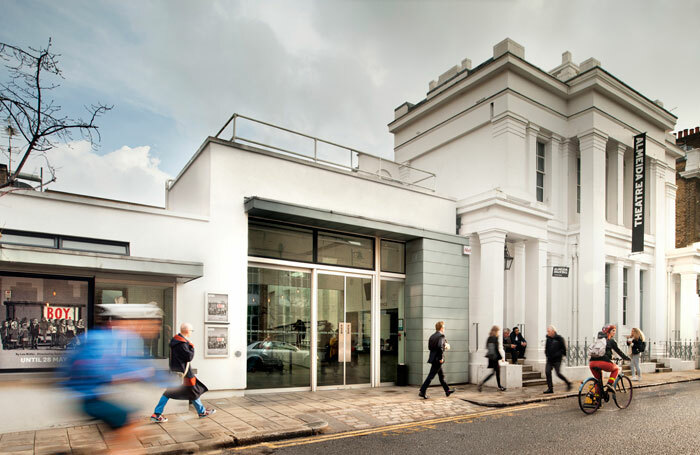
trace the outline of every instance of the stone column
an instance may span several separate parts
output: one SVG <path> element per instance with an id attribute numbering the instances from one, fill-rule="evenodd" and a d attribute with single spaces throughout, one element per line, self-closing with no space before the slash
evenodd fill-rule
<path id="1" fill-rule="evenodd" d="M 578 315 L 580 338 L 595 336 L 604 322 L 605 293 L 604 284 L 605 250 L 605 156 L 607 135 L 593 128 L 579 136 L 581 163 L 581 197 L 578 299 L 581 310 Z"/>
<path id="2" fill-rule="evenodd" d="M 550 196 L 550 205 L 556 219 L 563 219 L 568 195 L 567 186 L 567 172 L 564 148 L 563 137 L 553 134 L 551 138 L 551 144 L 550 151 L 551 157 L 550 161 L 551 165 L 551 169 L 546 169 L 546 172 L 550 175 L 548 192 Z"/>
<path id="3" fill-rule="evenodd" d="M 640 273 L 640 268 L 639 263 L 633 262 L 631 267 L 628 272 L 628 326 L 640 328 L 640 281 L 639 277 Z"/>
<path id="4" fill-rule="evenodd" d="M 547 261 L 547 242 L 543 240 L 533 239 L 527 241 L 525 245 L 526 252 L 526 282 L 525 315 L 525 326 L 522 334 L 528 341 L 527 352 L 526 350 L 527 363 L 541 363 L 545 362 L 544 349 L 544 342 L 546 334 L 546 311 Z"/>
<path id="5" fill-rule="evenodd" d="M 675 244 L 676 240 L 675 238 L 676 216 L 676 197 L 677 185 L 667 181 L 665 186 L 666 190 L 666 213 L 665 217 L 666 225 L 666 249 L 669 250 L 675 249 Z"/>
<path id="6" fill-rule="evenodd" d="M 616 202 L 617 206 L 615 219 L 612 223 L 622 226 L 624 223 L 624 200 L 625 190 L 624 186 L 625 182 L 624 169 L 624 160 L 627 147 L 623 144 L 618 144 L 617 149 L 617 153 L 615 154 L 616 162 L 616 189 L 617 193 L 616 198 Z"/>
<path id="7" fill-rule="evenodd" d="M 680 336 L 681 340 L 694 339 L 699 336 L 698 329 L 698 314 L 700 314 L 700 303 L 697 292 L 697 273 L 693 272 L 680 273 L 680 315 Z"/>
<path id="8" fill-rule="evenodd" d="M 622 306 L 623 294 L 623 264 L 617 260 L 616 262 L 610 265 L 611 269 L 610 298 L 610 323 L 614 324 L 618 326 L 618 332 L 621 333 L 623 321 L 623 310 Z"/>
<path id="9" fill-rule="evenodd" d="M 480 247 L 480 263 L 479 306 L 476 319 L 480 326 L 479 331 L 480 340 L 478 340 L 479 349 L 474 357 L 478 361 L 484 362 L 486 340 L 489 331 L 493 325 L 503 326 L 503 304 L 504 250 L 506 231 L 494 229 L 478 232 Z"/>
<path id="10" fill-rule="evenodd" d="M 526 277 L 525 273 L 526 269 L 525 254 L 525 243 L 521 241 L 514 244 L 514 248 L 513 255 L 514 259 L 512 269 L 514 269 L 513 273 L 514 279 L 514 305 L 513 318 L 511 328 L 516 325 L 525 323 L 525 306 L 526 284 Z"/>
<path id="11" fill-rule="evenodd" d="M 650 271 L 652 288 L 652 292 L 649 299 L 652 318 L 648 323 L 651 329 L 650 338 L 659 340 L 666 339 L 671 335 L 668 331 L 668 301 L 667 286 L 669 281 L 666 260 L 666 221 L 663 217 L 666 213 L 666 165 L 658 160 L 652 160 L 650 178 L 652 184 L 647 186 L 647 191 L 652 191 L 649 195 L 650 215 L 647 219 L 653 230 L 655 245 L 653 256 L 654 269 Z"/>

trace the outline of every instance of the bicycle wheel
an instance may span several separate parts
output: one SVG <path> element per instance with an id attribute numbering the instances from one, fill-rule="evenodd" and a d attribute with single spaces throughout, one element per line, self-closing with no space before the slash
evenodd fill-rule
<path id="1" fill-rule="evenodd" d="M 614 388 L 614 399 L 615 403 L 620 409 L 624 409 L 628 407 L 632 400 L 633 388 L 631 380 L 626 376 L 620 376 L 617 381 Z"/>
<path id="2" fill-rule="evenodd" d="M 601 404 L 600 393 L 598 393 L 598 382 L 593 378 L 589 378 L 580 387 L 578 398 L 580 409 L 586 414 L 591 414 L 598 410 Z"/>

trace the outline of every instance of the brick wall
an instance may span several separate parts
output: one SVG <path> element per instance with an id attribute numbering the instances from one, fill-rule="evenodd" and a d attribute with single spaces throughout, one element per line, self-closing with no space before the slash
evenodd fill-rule
<path id="1" fill-rule="evenodd" d="M 700 241 L 700 179 L 695 178 L 685 179 L 679 173 L 685 170 L 685 159 L 679 159 L 676 165 L 676 185 L 678 186 L 676 196 L 676 247 L 681 248 Z"/>

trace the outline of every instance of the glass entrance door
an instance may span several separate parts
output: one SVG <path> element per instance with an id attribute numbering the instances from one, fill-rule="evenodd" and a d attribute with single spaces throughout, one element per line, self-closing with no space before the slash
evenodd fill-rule
<path id="1" fill-rule="evenodd" d="M 363 277 L 318 273 L 318 299 L 317 386 L 338 386 L 354 384 L 369 384 L 371 372 L 371 320 L 372 278 Z"/>

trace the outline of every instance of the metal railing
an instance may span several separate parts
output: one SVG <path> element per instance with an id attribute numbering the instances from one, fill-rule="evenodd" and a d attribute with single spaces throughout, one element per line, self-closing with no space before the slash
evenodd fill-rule
<path id="1" fill-rule="evenodd" d="M 307 160 L 316 163 L 327 165 L 338 168 L 409 186 L 435 191 L 436 174 L 413 167 L 405 163 L 399 163 L 369 154 L 329 141 L 239 114 L 234 113 L 222 128 L 216 133 L 216 138 L 234 142 L 238 141 Z M 284 145 L 274 145 L 246 137 L 240 133 L 246 129 L 241 123 L 241 119 L 273 130 L 271 131 L 287 133 L 293 136 L 283 140 Z M 299 148 L 314 148 L 306 153 L 291 149 L 295 143 L 299 144 Z M 221 137 L 230 126 L 232 134 Z M 255 128 L 248 128 L 249 133 Z M 307 143 L 299 143 L 299 139 Z"/>
<path id="2" fill-rule="evenodd" d="M 647 339 L 645 351 L 641 353 L 641 362 L 648 362 L 655 359 L 662 358 L 676 358 L 688 361 L 698 361 L 700 356 L 700 340 L 676 340 L 656 341 Z M 588 347 L 592 341 L 590 343 L 585 337 L 583 341 L 567 339 L 567 353 L 566 360 L 568 366 L 578 366 L 587 365 L 589 361 Z M 624 340 L 616 340 L 621 351 L 626 352 L 627 348 L 626 344 Z"/>
<path id="3" fill-rule="evenodd" d="M 665 351 L 668 358 L 676 358 L 688 361 L 693 361 L 698 359 L 698 341 L 688 339 L 684 340 L 666 340 L 666 347 Z"/>

